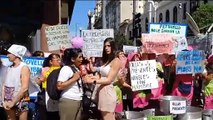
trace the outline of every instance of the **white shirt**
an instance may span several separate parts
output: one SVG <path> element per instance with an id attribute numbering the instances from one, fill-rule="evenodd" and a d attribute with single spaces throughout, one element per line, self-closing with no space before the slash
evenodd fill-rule
<path id="1" fill-rule="evenodd" d="M 62 91 L 61 98 L 65 98 L 75 100 L 82 100 L 83 91 L 82 88 L 83 87 L 79 88 L 77 81 L 76 82 L 69 86 L 65 89 Z M 60 71 L 58 79 L 58 81 L 63 82 L 64 82 L 71 78 L 74 74 L 74 73 L 70 67 L 68 66 L 64 66 Z M 79 81 L 80 87 L 81 85 L 82 87 L 81 81 L 80 79 Z"/>

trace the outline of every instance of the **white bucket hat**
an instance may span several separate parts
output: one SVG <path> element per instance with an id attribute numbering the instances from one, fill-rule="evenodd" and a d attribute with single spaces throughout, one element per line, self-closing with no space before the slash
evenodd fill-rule
<path id="1" fill-rule="evenodd" d="M 27 48 L 21 45 L 19 45 L 13 44 L 7 51 L 12 54 L 22 59 L 22 58 L 25 54 L 27 50 Z"/>

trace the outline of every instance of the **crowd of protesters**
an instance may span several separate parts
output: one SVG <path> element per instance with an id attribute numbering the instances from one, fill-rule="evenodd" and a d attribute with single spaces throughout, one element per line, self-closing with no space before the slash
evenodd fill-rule
<path id="1" fill-rule="evenodd" d="M 82 50 L 79 48 L 72 48 L 64 49 L 62 54 L 53 53 L 46 57 L 43 64 L 43 67 L 39 75 L 33 79 L 41 88 L 41 90 L 38 94 L 35 103 L 38 116 L 34 119 L 43 120 L 78 120 L 82 119 L 82 102 L 83 91 L 82 84 L 90 84 L 96 86 L 93 90 L 94 101 L 96 101 L 97 108 L 100 112 L 103 120 L 115 120 L 115 113 L 124 111 L 125 110 L 134 110 L 139 111 L 150 108 L 154 108 L 159 109 L 159 98 L 165 95 L 180 96 L 185 97 L 190 105 L 203 107 L 205 109 L 213 109 L 213 55 L 206 56 L 205 69 L 201 74 L 179 74 L 177 75 L 175 70 L 176 64 L 175 54 L 163 54 L 157 55 L 154 53 L 144 53 L 139 48 L 139 51 L 126 54 L 121 50 L 117 50 L 114 39 L 112 38 L 108 38 L 104 40 L 103 54 L 102 58 L 87 58 L 83 57 Z M 29 102 L 31 101 L 28 94 L 30 77 L 30 69 L 22 60 L 27 51 L 25 46 L 13 44 L 4 52 L 12 63 L 10 67 L 3 66 L 2 62 L 0 62 L 0 84 L 2 96 L 0 100 L 2 104 L 0 108 L 1 119 L 7 119 L 16 120 L 17 116 L 21 120 L 28 120 Z M 130 75 L 129 62 L 136 61 L 144 61 L 147 60 L 156 60 L 156 64 L 158 84 L 158 88 L 146 90 L 132 91 Z M 57 89 L 62 90 L 61 97 L 59 100 L 52 100 L 49 96 L 46 90 L 47 88 L 47 79 L 52 71 L 61 68 L 58 78 Z M 41 51 L 32 52 L 32 57 L 44 57 L 44 53 Z M 86 65 L 87 74 L 82 74 L 80 67 L 82 64 Z M 203 96 L 199 94 L 203 92 Z M 202 100 L 199 102 L 196 100 Z"/>

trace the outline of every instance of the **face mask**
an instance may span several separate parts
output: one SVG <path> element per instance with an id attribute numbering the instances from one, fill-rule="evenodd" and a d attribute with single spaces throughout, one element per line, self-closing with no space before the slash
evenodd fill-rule
<path id="1" fill-rule="evenodd" d="M 2 63 L 3 65 L 8 67 L 12 65 L 13 63 L 14 62 L 10 62 L 8 58 L 1 58 Z"/>

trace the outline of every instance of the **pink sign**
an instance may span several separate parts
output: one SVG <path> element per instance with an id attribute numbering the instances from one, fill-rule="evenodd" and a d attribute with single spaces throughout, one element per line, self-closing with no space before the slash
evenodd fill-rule
<path id="1" fill-rule="evenodd" d="M 163 33 L 161 34 L 142 34 L 142 38 L 141 41 L 143 45 L 142 50 L 145 53 L 152 53 L 161 54 L 165 53 L 172 54 L 173 52 L 174 46 L 175 44 L 173 40 L 172 39 L 172 35 L 167 34 L 163 34 Z"/>

